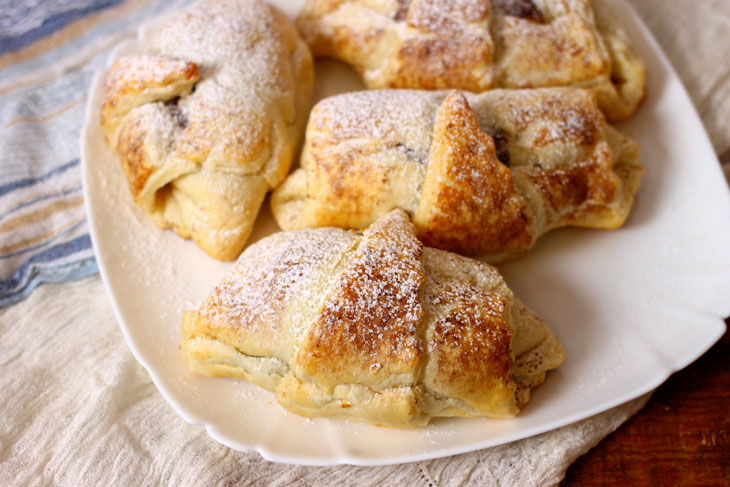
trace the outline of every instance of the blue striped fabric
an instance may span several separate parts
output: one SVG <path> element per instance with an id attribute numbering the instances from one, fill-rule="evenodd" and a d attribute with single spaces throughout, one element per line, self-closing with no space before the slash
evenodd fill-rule
<path id="1" fill-rule="evenodd" d="M 133 35 L 142 22 L 174 4 L 173 0 L 153 1 L 107 0 L 46 0 L 42 2 L 22 2 L 0 0 L 0 136 L 0 307 L 27 297 L 41 283 L 77 279 L 97 272 L 83 202 L 79 140 L 84 121 L 87 93 L 94 74 L 105 66 L 110 51 L 123 37 Z M 61 43 L 44 49 L 32 49 L 52 33 Z M 84 24 L 74 29 L 74 23 L 82 19 Z"/>
<path id="2" fill-rule="evenodd" d="M 12 51 L 16 51 L 32 43 L 57 31 L 78 19 L 122 2 L 122 0 L 87 0 L 72 2 L 44 2 L 39 5 L 15 1 L 11 3 L 6 1 L 0 2 L 3 11 L 0 11 L 0 55 Z M 6 7 L 5 3 L 9 3 Z"/>

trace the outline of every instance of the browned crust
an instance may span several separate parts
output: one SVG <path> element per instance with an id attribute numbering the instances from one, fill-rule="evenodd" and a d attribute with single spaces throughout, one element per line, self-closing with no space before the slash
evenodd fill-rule
<path id="1" fill-rule="evenodd" d="M 568 207 L 577 207 L 590 200 L 600 204 L 610 203 L 615 197 L 617 190 L 617 185 L 615 180 L 601 165 L 589 162 L 574 165 L 567 167 L 562 167 L 539 171 L 532 174 L 531 178 L 542 192 L 545 199 L 553 208 L 557 210 Z"/>
<path id="2" fill-rule="evenodd" d="M 406 19 L 406 25 L 419 33 L 405 38 L 396 56 L 397 71 L 387 85 L 394 88 L 405 88 L 415 86 L 425 89 L 440 89 L 457 86 L 474 91 L 482 91 L 491 87 L 491 78 L 489 74 L 493 50 L 491 38 L 487 32 L 474 33 L 468 29 L 468 24 L 489 22 L 491 11 L 490 4 L 484 0 L 470 3 L 448 3 L 441 0 L 415 0 L 411 3 Z"/>
<path id="3" fill-rule="evenodd" d="M 493 139 L 481 131 L 477 117 L 461 93 L 454 91 L 441 103 L 434 131 L 434 137 L 429 158 L 429 167 L 418 209 L 413 219 L 419 236 L 427 245 L 439 248 L 445 248 L 467 255 L 480 255 L 498 252 L 512 252 L 530 247 L 536 237 L 530 209 L 515 185 L 509 170 L 497 157 Z"/>
<path id="4" fill-rule="evenodd" d="M 420 361 L 423 351 L 416 332 L 424 311 L 420 299 L 421 288 L 425 277 L 421 261 L 423 246 L 416 238 L 406 215 L 402 211 L 392 213 L 375 223 L 366 231 L 355 255 L 325 301 L 315 322 L 308 331 L 298 355 L 298 364 L 307 373 L 325 385 L 347 382 L 371 383 L 380 382 L 389 375 L 413 372 Z"/>
<path id="5" fill-rule="evenodd" d="M 488 293 L 469 287 L 456 280 L 446 282 L 433 282 L 426 300 L 447 302 L 451 305 L 448 313 L 437 321 L 427 337 L 431 364 L 429 386 L 439 393 L 449 396 L 461 398 L 477 409 L 494 401 L 496 397 L 513 396 L 516 386 L 509 372 L 513 361 L 510 350 L 512 330 L 509 320 L 509 307 L 506 298 L 496 293 Z"/>
<path id="6" fill-rule="evenodd" d="M 566 166 L 533 171 L 529 176 L 532 182 L 541 194 L 543 199 L 552 208 L 552 214 L 556 215 L 557 221 L 547 221 L 548 226 L 563 225 L 573 220 L 577 220 L 586 213 L 593 213 L 596 219 L 600 219 L 601 208 L 605 209 L 610 214 L 614 213 L 612 207 L 616 202 L 620 191 L 621 181 L 613 171 L 611 165 L 612 159 L 608 151 L 604 150 L 593 154 L 591 158 L 586 161 Z M 613 220 L 610 215 L 606 215 L 608 222 Z"/>
<path id="7" fill-rule="evenodd" d="M 396 75 L 389 81 L 388 86 L 394 88 L 405 88 L 417 86 L 423 89 L 443 89 L 455 86 L 472 91 L 482 91 L 491 87 L 490 79 L 483 74 L 490 64 L 484 61 L 489 58 L 492 50 L 490 42 L 486 42 L 482 36 L 463 34 L 459 37 L 441 36 L 430 38 L 415 38 L 405 40 L 397 55 L 399 65 Z"/>

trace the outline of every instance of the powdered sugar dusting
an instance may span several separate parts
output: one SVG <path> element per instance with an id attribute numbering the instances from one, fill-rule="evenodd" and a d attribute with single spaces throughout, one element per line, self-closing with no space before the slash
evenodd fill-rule
<path id="1" fill-rule="evenodd" d="M 181 108 L 186 112 L 192 127 L 180 142 L 188 151 L 214 156 L 227 155 L 230 167 L 245 167 L 248 172 L 259 170 L 266 159 L 255 156 L 269 146 L 269 130 L 260 131 L 258 127 L 270 125 L 272 116 L 283 116 L 289 123 L 294 120 L 296 79 L 288 62 L 295 45 L 295 34 L 288 20 L 263 2 L 247 0 L 238 1 L 199 2 L 170 20 L 150 40 L 150 50 L 170 57 L 189 60 L 199 65 L 202 79 Z"/>
<path id="2" fill-rule="evenodd" d="M 432 31 L 454 31 L 461 27 L 463 30 L 463 24 L 487 20 L 491 10 L 489 0 L 453 0 L 449 1 L 437 0 L 415 0 L 411 5 L 407 20 L 410 25 Z"/>
<path id="3" fill-rule="evenodd" d="M 526 16 L 498 16 L 493 27 L 495 31 L 495 57 L 500 73 L 500 86 L 504 87 L 519 88 L 574 85 L 583 87 L 587 83 L 610 82 L 610 61 L 590 15 L 583 15 L 580 8 L 571 7 L 571 10 L 546 20 L 537 8 L 530 12 L 524 12 Z"/>
<path id="4" fill-rule="evenodd" d="M 416 331 L 422 318 L 421 289 L 425 277 L 421 263 L 422 245 L 416 238 L 404 212 L 398 210 L 391 213 L 371 226 L 366 232 L 355 255 L 339 279 L 330 297 L 326 300 L 314 326 L 310 330 L 299 356 L 300 363 L 307 372 L 323 383 L 362 381 L 369 383 L 380 381 L 392 374 L 413 372 L 420 360 L 423 349 Z M 340 365 L 343 357 L 347 357 L 345 367 L 332 368 L 333 356 Z"/>
<path id="5" fill-rule="evenodd" d="M 508 316 L 508 302 L 506 297 L 493 292 L 487 292 L 456 279 L 448 279 L 442 280 L 429 276 L 426 283 L 424 300 L 430 315 L 439 316 L 434 331 L 427 344 L 428 351 L 432 352 L 441 345 L 440 340 L 450 340 L 452 348 L 455 344 L 484 355 L 481 360 L 490 361 L 489 354 L 499 354 L 498 345 L 506 336 L 508 345 L 511 332 Z"/>
<path id="6" fill-rule="evenodd" d="M 424 381 L 427 387 L 437 393 L 462 399 L 478 407 L 493 407 L 492 413 L 503 414 L 509 409 L 513 398 L 509 371 L 513 361 L 510 350 L 513 331 L 511 307 L 514 297 L 493 267 L 452 253 L 427 248 L 424 254 L 424 265 L 427 275 L 424 287 L 425 330 L 424 334 L 428 353 Z"/>
<path id="7" fill-rule="evenodd" d="M 437 281 L 429 280 L 426 286 L 426 302 L 433 320 L 429 325 L 426 335 L 428 354 L 426 384 L 435 391 L 448 396 L 455 396 L 482 407 L 488 405 L 496 411 L 503 409 L 509 410 L 514 398 L 513 380 L 509 372 L 513 362 L 510 349 L 513 330 L 509 320 L 509 304 L 504 296 L 481 291 L 456 280 Z"/>
<path id="8" fill-rule="evenodd" d="M 313 143 L 339 143 L 353 138 L 366 137 L 387 141 L 400 141 L 407 147 L 420 147 L 425 144 L 426 148 L 430 145 L 432 124 L 435 119 L 438 106 L 444 95 L 411 90 L 376 90 L 355 92 L 328 98 L 321 101 L 313 110 L 309 129 L 314 138 Z"/>
<path id="9" fill-rule="evenodd" d="M 247 344 L 272 349 L 285 331 L 281 329 L 282 316 L 295 298 L 306 291 L 323 267 L 334 258 L 338 259 L 351 241 L 346 232 L 338 229 L 316 229 L 274 234 L 249 247 L 241 256 L 231 272 L 227 275 L 201 306 L 200 316 L 208 322 L 211 329 L 226 330 L 231 329 L 240 339 L 239 345 L 245 350 Z M 289 357 L 280 357 L 287 361 Z"/>

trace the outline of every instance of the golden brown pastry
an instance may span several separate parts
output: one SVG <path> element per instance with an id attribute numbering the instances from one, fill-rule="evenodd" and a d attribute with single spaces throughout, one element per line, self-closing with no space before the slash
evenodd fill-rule
<path id="1" fill-rule="evenodd" d="M 527 88 L 553 86 L 573 86 L 591 89 L 598 97 L 599 105 L 609 119 L 626 119 L 634 113 L 645 97 L 646 83 L 645 67 L 599 1 L 583 0 L 307 0 L 298 20 L 298 26 L 315 55 L 337 58 L 353 65 L 360 73 L 369 88 L 459 89 L 478 92 L 494 88 Z"/>
<path id="2" fill-rule="evenodd" d="M 597 228 L 617 228 L 627 219 L 642 173 L 637 144 L 608 126 L 589 91 L 567 88 L 547 88 L 535 90 L 494 90 L 475 95 L 471 94 L 401 90 L 366 91 L 335 96 L 319 102 L 310 115 L 301 164 L 273 194 L 271 202 L 275 218 L 283 229 L 325 226 L 352 228 L 364 227 L 397 206 L 412 215 L 418 237 L 430 246 L 480 257 L 494 262 L 529 249 L 540 235 L 554 228 L 569 225 Z"/>
<path id="3" fill-rule="evenodd" d="M 333 228 L 314 229 L 277 233 L 246 248 L 232 271 L 207 298 L 198 311 L 184 314 L 182 351 L 190 369 L 206 375 L 243 378 L 275 393 L 278 403 L 299 415 L 340 417 L 393 427 L 424 426 L 432 416 L 475 416 L 512 417 L 529 399 L 531 389 L 544 381 L 546 372 L 564 362 L 564 349 L 542 320 L 515 298 L 493 266 L 422 245 L 415 236 L 413 227 L 402 210 L 393 210 L 361 234 Z"/>
<path id="4" fill-rule="evenodd" d="M 104 85 L 101 124 L 107 141 L 119 156 L 135 201 L 161 227 L 175 229 L 183 238 L 191 238 L 212 257 L 227 260 L 237 258 L 245 244 L 266 192 L 280 183 L 288 171 L 303 130 L 311 99 L 313 72 L 311 55 L 291 21 L 276 9 L 259 0 L 200 1 L 174 16 L 145 40 L 146 54 L 122 57 L 109 68 Z"/>

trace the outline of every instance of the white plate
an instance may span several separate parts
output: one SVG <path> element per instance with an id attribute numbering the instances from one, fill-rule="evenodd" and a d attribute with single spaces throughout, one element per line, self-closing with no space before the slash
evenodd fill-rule
<path id="1" fill-rule="evenodd" d="M 680 81 L 651 35 L 628 5 L 619 0 L 610 4 L 650 71 L 647 103 L 633 119 L 618 128 L 640 141 L 646 172 L 632 215 L 624 228 L 616 231 L 560 230 L 543 237 L 528 256 L 500 267 L 513 290 L 549 323 L 566 348 L 568 360 L 535 391 L 533 399 L 517 418 L 508 420 L 482 419 L 441 419 L 422 429 L 401 431 L 338 420 L 300 418 L 277 405 L 273 395 L 241 380 L 203 377 L 188 371 L 179 352 L 182 311 L 196 307 L 231 265 L 207 257 L 193 243 L 179 239 L 172 231 L 161 231 L 134 206 L 118 162 L 103 142 L 99 127 L 100 81 L 97 77 L 89 100 L 87 121 L 83 137 L 84 185 L 93 241 L 101 272 L 120 325 L 134 355 L 147 369 L 160 392 L 186 421 L 204 425 L 213 438 L 235 449 L 258 451 L 266 460 L 313 465 L 351 464 L 374 465 L 407 462 L 456 454 L 513 441 L 580 420 L 650 391 L 708 349 L 726 330 L 721 317 L 730 314 L 730 200 L 727 187 L 707 135 Z M 351 72 L 334 62 L 317 71 L 318 97 L 359 87 Z M 267 203 L 257 222 L 252 242 L 276 230 Z M 292 12 L 298 5 L 282 0 Z M 134 41 L 121 49 L 134 50 Z"/>

